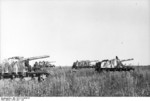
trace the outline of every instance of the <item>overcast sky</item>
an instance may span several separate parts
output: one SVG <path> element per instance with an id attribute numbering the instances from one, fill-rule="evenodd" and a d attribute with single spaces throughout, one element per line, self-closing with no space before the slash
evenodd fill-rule
<path id="1" fill-rule="evenodd" d="M 133 58 L 135 59 L 131 63 L 136 64 L 150 64 L 150 4 L 149 0 L 1 0 L 1 39 L 1 59 L 2 59 L 14 56 L 22 56 L 27 57 L 43 55 L 50 55 L 50 58 L 48 60 L 56 61 L 56 65 L 72 65 L 73 62 L 77 60 L 82 60 L 86 59 L 93 60 L 112 59 L 117 55 L 120 59 Z"/>

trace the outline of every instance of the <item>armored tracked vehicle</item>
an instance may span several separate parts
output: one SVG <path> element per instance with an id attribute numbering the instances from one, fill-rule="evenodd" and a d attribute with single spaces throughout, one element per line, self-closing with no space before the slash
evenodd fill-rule
<path id="1" fill-rule="evenodd" d="M 130 66 L 126 66 L 122 64 L 122 62 L 129 61 L 133 60 L 134 59 L 130 59 L 120 60 L 116 55 L 116 58 L 115 59 L 107 60 L 103 60 L 99 62 L 97 62 L 95 66 L 95 70 L 99 72 L 104 71 L 128 71 L 133 70 L 135 69 Z"/>
<path id="2" fill-rule="evenodd" d="M 56 66 L 50 63 L 54 63 L 56 61 L 41 61 L 39 62 L 35 62 L 34 67 L 38 67 L 36 66 L 43 67 L 52 67 L 52 68 Z"/>
<path id="3" fill-rule="evenodd" d="M 86 60 L 80 60 L 82 61 L 77 61 L 73 63 L 72 69 L 76 69 L 87 68 L 94 68 L 94 65 L 91 63 L 99 61 L 97 60 L 92 60 L 94 61 Z"/>
<path id="4" fill-rule="evenodd" d="M 38 59 L 46 58 L 50 57 L 46 55 L 44 56 L 39 56 L 27 58 L 16 56 L 18 57 L 12 57 L 4 60 L 0 67 L 0 79 L 10 78 L 13 79 L 15 78 L 19 78 L 23 79 L 25 77 L 32 77 L 30 78 L 38 77 L 39 82 L 40 81 L 44 79 L 45 77 L 49 77 L 47 76 L 50 74 L 45 71 L 43 71 L 39 69 L 38 71 L 34 71 L 30 64 L 29 65 L 29 61 L 35 60 Z"/>

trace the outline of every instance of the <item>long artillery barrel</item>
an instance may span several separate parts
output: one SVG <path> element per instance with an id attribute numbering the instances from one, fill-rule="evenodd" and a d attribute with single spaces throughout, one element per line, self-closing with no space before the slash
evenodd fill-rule
<path id="1" fill-rule="evenodd" d="M 122 62 L 134 60 L 132 57 L 131 59 L 126 59 L 120 61 Z"/>
<path id="2" fill-rule="evenodd" d="M 39 59 L 46 58 L 50 57 L 51 56 L 45 55 L 41 56 L 39 56 L 27 58 L 25 58 L 22 60 L 21 61 L 29 60 L 28 61 Z"/>

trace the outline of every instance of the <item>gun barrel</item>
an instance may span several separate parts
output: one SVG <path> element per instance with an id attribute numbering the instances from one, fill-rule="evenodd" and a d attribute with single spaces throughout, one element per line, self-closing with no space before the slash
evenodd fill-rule
<path id="1" fill-rule="evenodd" d="M 45 58 L 51 57 L 47 55 L 42 55 L 44 56 L 39 56 L 27 58 L 25 58 L 21 61 L 29 60 L 27 61 L 33 60 Z"/>
<path id="2" fill-rule="evenodd" d="M 131 59 L 126 59 L 120 61 L 122 62 L 134 60 L 132 57 Z"/>

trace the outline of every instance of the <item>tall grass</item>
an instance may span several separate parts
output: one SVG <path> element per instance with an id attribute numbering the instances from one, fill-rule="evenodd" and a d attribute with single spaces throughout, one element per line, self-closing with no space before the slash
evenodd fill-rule
<path id="1" fill-rule="evenodd" d="M 95 69 L 87 69 L 73 70 L 69 68 L 64 68 L 58 69 L 60 68 L 49 69 L 50 75 L 45 81 L 39 83 L 37 80 L 31 80 L 27 81 L 23 80 L 21 81 L 1 80 L 0 83 L 0 96 L 49 96 L 99 96 L 150 96 L 150 70 L 148 69 L 143 69 L 139 68 L 134 71 L 128 72 L 105 72 L 99 73 L 95 71 L 93 70 Z"/>

